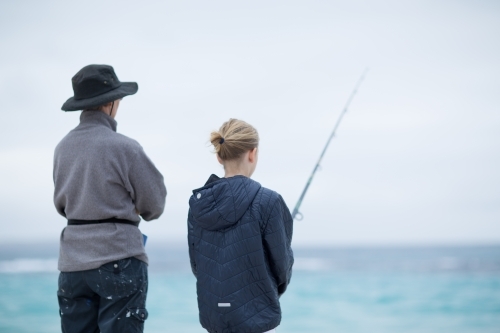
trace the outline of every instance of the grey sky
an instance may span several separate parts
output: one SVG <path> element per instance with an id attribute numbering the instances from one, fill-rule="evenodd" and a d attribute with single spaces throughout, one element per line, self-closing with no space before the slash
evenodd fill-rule
<path id="1" fill-rule="evenodd" d="M 475 243 L 500 242 L 500 3 L 493 1 L 245 1 L 163 1 L 139 3 L 135 1 L 1 1 L 0 6 L 0 107 L 3 125 L 0 134 L 0 241 L 56 241 L 66 221 L 57 214 L 52 203 L 52 152 L 58 141 L 78 123 L 79 112 L 64 114 L 59 108 L 72 94 L 70 78 L 82 67 L 93 62 L 113 65 L 121 81 L 138 81 L 139 93 L 122 101 L 117 119 L 118 131 L 139 141 L 165 177 L 168 193 L 166 210 L 161 219 L 140 227 L 153 241 L 185 241 L 187 203 L 192 189 L 202 186 L 211 173 L 223 174 L 206 142 L 210 131 L 232 116 L 252 123 L 261 133 L 260 162 L 253 179 L 282 194 L 292 209 L 350 92 L 365 66 L 371 68 L 330 148 L 301 208 L 306 219 L 295 224 L 295 244 L 378 244 Z"/>

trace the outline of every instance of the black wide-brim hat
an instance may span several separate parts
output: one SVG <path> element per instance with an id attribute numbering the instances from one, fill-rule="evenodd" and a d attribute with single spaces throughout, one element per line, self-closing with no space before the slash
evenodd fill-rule
<path id="1" fill-rule="evenodd" d="M 124 97 L 135 94 L 138 90 L 138 84 L 135 82 L 120 82 L 116 75 L 112 66 L 106 65 L 88 65 L 80 70 L 72 79 L 74 95 L 65 102 L 61 108 L 64 111 L 77 111 L 100 106 Z"/>

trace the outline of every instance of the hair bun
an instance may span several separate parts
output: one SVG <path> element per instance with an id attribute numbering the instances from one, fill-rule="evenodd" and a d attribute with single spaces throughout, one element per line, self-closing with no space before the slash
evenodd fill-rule
<path id="1" fill-rule="evenodd" d="M 251 125 L 241 120 L 235 119 L 231 119 L 226 122 L 220 127 L 219 131 L 213 131 L 210 136 L 210 141 L 214 147 L 215 151 L 222 160 L 230 160 L 239 158 L 244 153 L 258 147 L 259 141 L 259 137 L 256 129 Z"/>

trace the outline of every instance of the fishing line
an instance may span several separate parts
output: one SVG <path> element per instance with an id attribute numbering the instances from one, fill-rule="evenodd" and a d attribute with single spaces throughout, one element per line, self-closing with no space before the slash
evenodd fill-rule
<path id="1" fill-rule="evenodd" d="M 320 167 L 320 164 L 324 155 L 340 124 L 344 116 L 358 89 L 365 77 L 368 70 L 368 68 L 366 68 L 357 82 L 342 111 L 324 148 L 310 176 L 306 184 L 292 213 L 292 218 L 299 221 L 303 219 L 303 214 L 299 212 L 299 209 L 305 196 L 308 189 L 316 173 Z"/>

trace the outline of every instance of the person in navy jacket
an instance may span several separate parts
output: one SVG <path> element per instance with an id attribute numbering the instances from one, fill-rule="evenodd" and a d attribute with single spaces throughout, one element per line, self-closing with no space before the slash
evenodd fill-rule
<path id="1" fill-rule="evenodd" d="M 293 228 L 293 219 L 282 197 L 277 193 L 264 187 L 250 178 L 257 166 L 259 137 L 256 129 L 246 122 L 230 118 L 218 131 L 212 132 L 210 140 L 214 147 L 218 161 L 224 166 L 224 179 L 212 174 L 204 186 L 194 190 L 189 202 L 188 225 L 189 254 L 192 270 L 197 280 L 197 291 L 200 323 L 209 333 L 255 333 L 272 332 L 281 322 L 280 296 L 285 292 L 290 281 L 294 259 L 291 244 Z"/>

